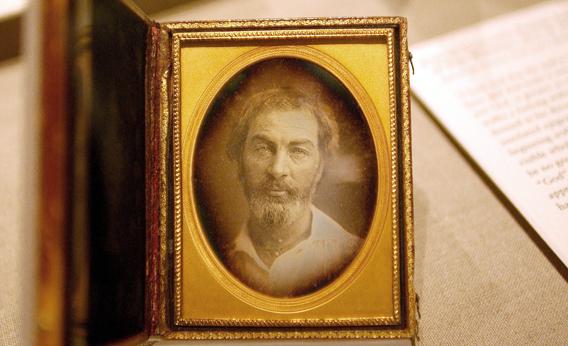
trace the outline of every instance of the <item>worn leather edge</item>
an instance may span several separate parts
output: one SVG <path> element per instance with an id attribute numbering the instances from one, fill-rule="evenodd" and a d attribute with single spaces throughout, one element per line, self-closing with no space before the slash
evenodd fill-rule
<path id="1" fill-rule="evenodd" d="M 147 54 L 146 83 L 146 172 L 146 190 L 147 246 L 147 257 L 146 261 L 147 269 L 147 328 L 149 335 L 159 335 L 165 326 L 165 321 L 162 315 L 165 290 L 160 280 L 161 276 L 161 257 L 164 253 L 160 250 L 165 239 L 161 235 L 165 218 L 167 203 L 164 199 L 167 194 L 164 178 L 165 170 L 167 126 L 162 123 L 168 119 L 161 116 L 167 104 L 167 100 L 163 98 L 163 89 L 168 80 L 169 58 L 169 31 L 162 28 L 159 23 L 153 23 L 149 28 Z"/>

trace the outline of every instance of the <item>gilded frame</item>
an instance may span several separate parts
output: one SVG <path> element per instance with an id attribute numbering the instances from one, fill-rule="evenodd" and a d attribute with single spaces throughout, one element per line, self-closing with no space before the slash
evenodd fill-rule
<path id="1" fill-rule="evenodd" d="M 160 77 L 159 89 L 160 107 L 159 111 L 161 139 L 159 145 L 161 191 L 160 196 L 159 257 L 157 262 L 159 274 L 158 293 L 155 332 L 167 339 L 235 339 L 358 338 L 409 338 L 415 334 L 415 300 L 413 288 L 413 233 L 409 87 L 408 76 L 408 56 L 405 19 L 397 17 L 367 18 L 268 20 L 176 23 L 165 25 L 169 46 L 161 52 L 172 64 L 157 73 Z M 186 44 L 214 43 L 230 45 L 235 42 L 243 43 L 259 41 L 292 42 L 275 50 L 258 49 L 249 53 L 243 64 L 223 72 L 221 80 L 210 84 L 218 86 L 242 66 L 267 56 L 294 56 L 318 62 L 339 75 L 360 104 L 369 103 L 359 85 L 351 81 L 349 76 L 331 61 L 327 62 L 313 50 L 298 48 L 297 40 L 315 42 L 332 39 L 340 42 L 351 39 L 383 39 L 388 48 L 388 103 L 390 126 L 382 132 L 388 137 L 390 146 L 389 159 L 379 158 L 383 163 L 390 162 L 388 201 L 391 209 L 392 255 L 392 298 L 394 308 L 392 316 L 378 316 L 362 318 L 330 318 L 323 316 L 308 318 L 293 318 L 281 320 L 232 318 L 200 319 L 187 319 L 182 316 L 182 265 L 184 214 L 196 229 L 192 235 L 203 235 L 196 217 L 194 201 L 187 198 L 182 190 L 182 179 L 185 175 L 183 161 L 187 154 L 182 137 L 194 144 L 206 109 L 219 87 L 209 88 L 204 94 L 207 102 L 203 102 L 189 130 L 183 134 L 181 120 L 181 49 Z M 306 308 L 317 305 L 317 294 L 306 301 L 294 301 L 288 307 L 278 301 L 263 302 L 252 298 L 251 303 L 269 309 L 280 309 L 284 312 L 294 312 L 294 306 Z M 206 240 L 194 238 L 202 257 L 207 258 Z M 360 251 L 370 253 L 380 234 L 377 230 L 374 235 L 377 239 L 365 242 L 368 249 Z M 381 122 L 366 117 L 372 127 L 381 128 Z M 356 265 L 350 266 L 355 270 L 365 264 L 363 254 Z M 325 291 L 332 294 L 341 288 L 341 282 Z M 229 284 L 224 287 L 235 294 L 240 291 Z M 372 105 L 364 105 L 365 114 L 372 112 Z M 219 266 L 208 261 L 210 269 Z"/>

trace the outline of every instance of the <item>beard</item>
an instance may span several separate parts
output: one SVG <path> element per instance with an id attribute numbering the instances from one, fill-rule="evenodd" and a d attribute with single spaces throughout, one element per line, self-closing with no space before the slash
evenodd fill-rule
<path id="1" fill-rule="evenodd" d="M 299 218 L 304 211 L 309 207 L 313 188 L 307 191 L 302 191 L 290 181 L 286 179 L 278 181 L 272 179 L 268 179 L 259 186 L 254 188 L 248 187 L 247 192 L 251 214 L 262 226 L 267 227 L 282 226 L 290 224 Z M 273 196 L 268 192 L 272 190 L 286 191 L 282 196 Z"/>

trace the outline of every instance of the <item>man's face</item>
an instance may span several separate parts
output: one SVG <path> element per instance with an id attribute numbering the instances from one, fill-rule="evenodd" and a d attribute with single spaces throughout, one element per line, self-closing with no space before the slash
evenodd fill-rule
<path id="1" fill-rule="evenodd" d="M 289 224 L 296 220 L 309 205 L 316 185 L 321 176 L 322 160 L 318 144 L 318 124 L 316 119 L 309 111 L 301 109 L 286 111 L 270 111 L 255 118 L 250 125 L 243 151 L 242 170 L 242 178 L 252 215 L 265 226 Z"/>

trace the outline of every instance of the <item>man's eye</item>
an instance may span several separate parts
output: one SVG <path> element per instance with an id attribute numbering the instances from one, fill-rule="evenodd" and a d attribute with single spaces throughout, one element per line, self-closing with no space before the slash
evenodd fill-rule
<path id="1" fill-rule="evenodd" d="M 295 147 L 290 150 L 291 155 L 295 158 L 304 158 L 304 157 L 309 155 L 310 153 L 308 150 L 300 147 Z"/>
<path id="2" fill-rule="evenodd" d="M 270 147 L 266 145 L 258 145 L 255 147 L 255 151 L 260 154 L 267 154 L 271 152 Z"/>

